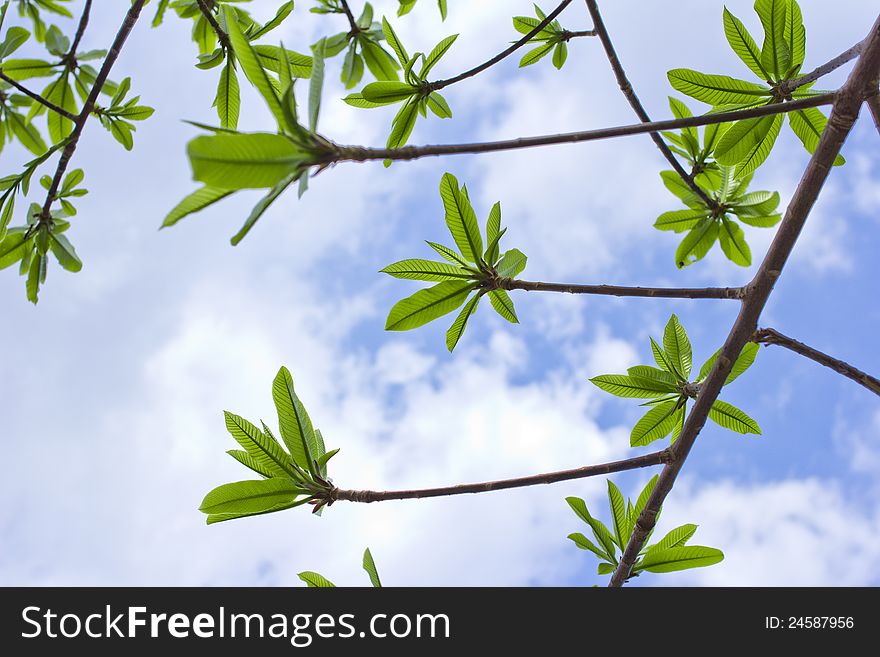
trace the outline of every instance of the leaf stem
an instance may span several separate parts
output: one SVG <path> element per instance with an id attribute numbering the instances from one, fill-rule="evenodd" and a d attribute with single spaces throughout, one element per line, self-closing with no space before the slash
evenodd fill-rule
<path id="1" fill-rule="evenodd" d="M 548 25 L 570 4 L 572 0 L 563 0 L 560 4 L 541 21 L 535 28 L 509 47 L 494 57 L 476 67 L 462 73 L 454 77 L 448 79 L 431 82 L 429 85 L 432 90 L 439 90 L 466 79 L 473 77 L 495 65 L 529 42 L 532 38 L 539 33 Z"/>
<path id="2" fill-rule="evenodd" d="M 544 484 L 550 484 L 569 480 L 585 478 L 670 463 L 670 450 L 666 449 L 629 459 L 582 467 L 574 469 L 534 475 L 525 477 L 443 487 L 422 489 L 387 491 L 353 490 L 335 489 L 330 493 L 332 501 L 341 500 L 362 503 L 368 503 L 393 500 L 416 499 L 474 493 L 479 493 Z"/>
<path id="3" fill-rule="evenodd" d="M 66 118 L 72 121 L 76 120 L 77 116 L 71 113 L 40 95 L 28 89 L 15 80 L 6 75 L 0 67 L 0 78 L 18 90 L 38 103 Z"/>
<path id="4" fill-rule="evenodd" d="M 587 8 L 593 21 L 596 32 L 602 44 L 621 91 L 641 121 L 646 124 L 651 123 L 651 119 L 638 97 L 621 64 L 599 10 L 596 0 L 586 0 Z M 717 209 L 719 204 L 697 185 L 693 177 L 684 169 L 658 132 L 651 132 L 651 137 L 658 149 L 680 177 L 709 208 Z"/>
<path id="5" fill-rule="evenodd" d="M 745 293 L 745 288 L 739 287 L 713 288 L 668 288 L 638 287 L 607 285 L 582 285 L 536 282 L 505 278 L 500 280 L 499 287 L 508 290 L 519 290 L 614 296 L 621 297 L 672 298 L 707 299 L 732 299 L 741 300 Z"/>
<path id="6" fill-rule="evenodd" d="M 147 0 L 134 0 L 119 30 L 98 74 L 80 113 L 76 119 L 73 129 L 62 152 L 38 222 L 39 225 L 47 224 L 50 220 L 51 205 L 55 201 L 59 187 L 68 165 L 75 152 L 86 123 L 95 106 L 96 100 L 116 61 L 126 40 L 134 27 Z"/>
<path id="7" fill-rule="evenodd" d="M 411 160 L 429 156 L 482 153 L 560 144 L 586 142 L 688 127 L 696 127 L 777 114 L 830 104 L 834 102 L 835 93 L 821 95 L 782 103 L 776 103 L 755 108 L 686 118 L 635 124 L 585 131 L 490 142 L 444 145 L 410 146 L 392 149 L 337 145 L 318 163 L 323 164 L 345 161 L 392 160 Z"/>
<path id="8" fill-rule="evenodd" d="M 358 34 L 361 30 L 355 19 L 353 14 L 348 4 L 347 0 L 341 0 L 341 5 L 349 23 L 351 30 L 350 34 Z"/>
<path id="9" fill-rule="evenodd" d="M 859 384 L 880 397 L 880 380 L 866 373 L 843 361 L 826 354 L 781 333 L 771 328 L 764 328 L 755 332 L 752 341 L 760 344 L 781 346 L 833 370 Z"/>
<path id="10" fill-rule="evenodd" d="M 631 575 L 634 564 L 656 522 L 657 515 L 676 480 L 738 355 L 754 334 L 761 313 L 791 253 L 840 151 L 857 118 L 868 83 L 875 78 L 880 67 L 880 17 L 878 17 L 865 41 L 865 47 L 847 81 L 838 93 L 826 127 L 795 192 L 764 259 L 747 290 L 741 309 L 684 425 L 679 438 L 672 448 L 672 459 L 663 469 L 648 502 L 636 521 L 632 534 L 608 585 L 612 587 L 621 587 Z"/>

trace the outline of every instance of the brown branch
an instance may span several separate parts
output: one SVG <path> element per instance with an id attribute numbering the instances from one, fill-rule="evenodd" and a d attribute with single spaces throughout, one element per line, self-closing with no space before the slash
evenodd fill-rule
<path id="1" fill-rule="evenodd" d="M 202 14 L 215 33 L 220 43 L 224 50 L 230 50 L 232 49 L 228 34 L 221 27 L 214 16 L 211 8 L 208 4 L 206 0 L 197 0 L 197 4 Z"/>
<path id="2" fill-rule="evenodd" d="M 40 95 L 28 89 L 15 80 L 6 75 L 0 67 L 0 78 L 18 90 L 38 103 L 66 118 L 72 121 L 76 120 L 77 116 L 71 113 Z"/>
<path id="3" fill-rule="evenodd" d="M 135 0 L 129 10 L 106 57 L 80 113 L 76 119 L 74 126 L 59 160 L 38 224 L 42 225 L 49 222 L 51 206 L 56 198 L 58 190 L 69 163 L 74 154 L 88 118 L 94 109 L 97 98 L 113 67 L 147 0 Z"/>
<path id="4" fill-rule="evenodd" d="M 585 142 L 687 127 L 696 127 L 777 114 L 830 104 L 834 102 L 835 94 L 831 93 L 782 103 L 774 103 L 756 108 L 677 119 L 636 124 L 586 131 L 491 142 L 447 145 L 407 146 L 393 149 L 335 145 L 319 163 L 326 164 L 344 161 L 395 160 L 411 160 L 431 156 L 493 152 L 549 145 Z"/>
<path id="5" fill-rule="evenodd" d="M 486 492 L 544 484 L 550 484 L 569 480 L 585 478 L 670 463 L 670 449 L 660 451 L 624 460 L 589 466 L 574 469 L 517 478 L 436 488 L 394 491 L 363 491 L 335 489 L 331 492 L 331 501 L 340 500 L 363 503 L 368 503 L 393 500 L 414 499 Z"/>
<path id="6" fill-rule="evenodd" d="M 872 116 L 874 124 L 880 134 L 880 93 L 875 93 L 867 98 L 866 101 Z"/>
<path id="7" fill-rule="evenodd" d="M 826 127 L 765 257 L 748 290 L 739 314 L 711 371 L 703 384 L 678 440 L 672 448 L 673 460 L 663 468 L 656 485 L 644 509 L 638 518 L 618 566 L 612 576 L 609 586 L 620 587 L 631 575 L 632 569 L 652 529 L 664 501 L 670 492 L 738 355 L 754 333 L 761 313 L 833 166 L 834 162 L 855 122 L 869 85 L 880 68 L 880 16 L 867 36 L 863 52 L 844 86 L 839 91 Z"/>
<path id="8" fill-rule="evenodd" d="M 602 44 L 621 91 L 641 121 L 646 124 L 651 123 L 651 119 L 641 103 L 625 73 L 603 21 L 596 0 L 586 0 L 586 4 L 598 36 Z M 684 169 L 658 132 L 651 132 L 651 137 L 657 147 L 679 176 L 709 208 L 718 208 L 718 202 L 708 196 L 704 190 L 697 185 L 692 175 Z"/>
<path id="9" fill-rule="evenodd" d="M 499 282 L 499 287 L 508 290 L 515 290 L 557 292 L 577 294 L 605 295 L 623 297 L 670 298 L 707 299 L 733 299 L 742 300 L 746 289 L 741 287 L 727 288 L 659 288 L 606 285 L 582 285 L 536 282 L 505 278 Z"/>
<path id="10" fill-rule="evenodd" d="M 572 0 L 563 0 L 556 9 L 546 16 L 537 26 L 518 41 L 494 57 L 480 65 L 456 76 L 451 78 L 430 83 L 429 85 L 432 90 L 439 90 L 466 79 L 473 77 L 498 63 L 530 41 L 533 37 L 539 33 L 548 25 L 570 4 Z"/>
<path id="11" fill-rule="evenodd" d="M 74 39 L 65 59 L 67 61 L 71 60 L 75 56 L 88 25 L 89 21 L 92 0 L 86 0 Z"/>
<path id="12" fill-rule="evenodd" d="M 811 72 L 792 80 L 784 82 L 780 85 L 779 91 L 784 95 L 788 95 L 795 90 L 803 86 L 814 82 L 859 56 L 864 48 L 865 40 L 848 49 L 833 59 L 819 66 Z"/>
<path id="13" fill-rule="evenodd" d="M 806 345 L 771 328 L 757 330 L 751 341 L 761 344 L 781 346 L 831 369 L 861 385 L 880 397 L 880 380 L 842 361 Z"/>
<path id="14" fill-rule="evenodd" d="M 341 5 L 349 23 L 351 30 L 350 34 L 356 34 L 362 31 L 360 27 L 357 23 L 351 10 L 348 4 L 347 0 L 341 0 Z"/>
<path id="15" fill-rule="evenodd" d="M 572 31 L 564 30 L 561 37 L 561 40 L 566 42 L 571 40 L 572 38 L 589 37 L 595 37 L 599 35 L 595 29 L 594 30 Z"/>

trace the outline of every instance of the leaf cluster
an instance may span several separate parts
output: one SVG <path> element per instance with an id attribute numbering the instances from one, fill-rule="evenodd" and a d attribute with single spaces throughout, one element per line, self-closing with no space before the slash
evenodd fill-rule
<path id="1" fill-rule="evenodd" d="M 333 488 L 327 474 L 327 463 L 339 450 L 327 452 L 320 430 L 314 428 L 311 419 L 295 391 L 292 377 L 286 367 L 282 367 L 273 381 L 272 393 L 277 412 L 283 447 L 265 423 L 261 422 L 262 430 L 240 416 L 224 411 L 226 428 L 243 449 L 227 451 L 229 455 L 246 467 L 260 475 L 262 479 L 241 481 L 222 485 L 208 492 L 199 510 L 206 514 L 208 524 L 284 510 L 307 504 L 313 505 L 316 514 L 333 501 L 329 495 Z"/>
<path id="2" fill-rule="evenodd" d="M 536 63 L 552 52 L 552 63 L 558 70 L 562 68 L 567 58 L 568 50 L 567 43 L 572 33 L 564 29 L 558 20 L 554 20 L 531 38 L 528 43 L 540 44 L 524 54 L 519 63 L 520 67 L 528 66 Z M 513 26 L 519 33 L 526 35 L 530 33 L 540 25 L 546 18 L 546 14 L 535 3 L 534 8 L 537 18 L 525 16 L 517 16 L 513 18 Z"/>
<path id="3" fill-rule="evenodd" d="M 613 530 L 609 529 L 602 521 L 591 515 L 583 498 L 569 497 L 565 500 L 578 517 L 590 527 L 594 539 L 590 540 L 582 533 L 573 533 L 568 536 L 579 548 L 593 553 L 599 560 L 597 571 L 599 575 L 613 574 L 619 563 L 617 552 L 623 553 L 630 539 L 639 516 L 646 506 L 658 480 L 658 476 L 654 476 L 641 492 L 635 504 L 629 499 L 625 499 L 619 489 L 611 480 L 607 481 L 609 503 Z M 715 548 L 687 545 L 699 526 L 692 524 L 685 524 L 670 531 L 659 541 L 651 545 L 649 535 L 632 570 L 631 578 L 644 572 L 663 573 L 715 565 L 724 559 L 723 552 Z"/>
<path id="4" fill-rule="evenodd" d="M 697 399 L 702 384 L 711 371 L 721 350 L 716 351 L 701 367 L 694 381 L 690 382 L 692 366 L 692 346 L 684 328 L 673 313 L 665 327 L 662 345 L 650 337 L 651 348 L 656 366 L 640 365 L 629 368 L 626 374 L 605 374 L 589 379 L 597 387 L 618 397 L 650 400 L 641 405 L 650 408 L 632 429 L 630 439 L 631 447 L 644 446 L 672 434 L 672 443 L 678 438 L 683 428 L 689 401 Z M 708 417 L 721 426 L 741 434 L 761 434 L 758 424 L 743 411 L 722 400 L 715 400 Z M 748 343 L 742 350 L 724 384 L 730 384 L 751 366 L 755 359 L 759 348 L 756 343 Z"/>
<path id="5" fill-rule="evenodd" d="M 464 306 L 446 334 L 446 346 L 451 353 L 466 329 L 469 318 L 476 310 L 482 296 L 487 295 L 494 310 L 510 323 L 519 323 L 514 306 L 507 292 L 500 286 L 503 280 L 515 277 L 525 269 L 527 258 L 519 249 L 510 249 L 502 254 L 499 243 L 507 228 L 501 228 L 501 205 L 497 202 L 492 208 L 486 223 L 485 243 L 465 186 L 460 186 L 455 176 L 447 172 L 440 181 L 440 194 L 444 205 L 446 223 L 458 250 L 429 241 L 428 245 L 443 258 L 445 262 L 417 259 L 405 259 L 379 270 L 396 278 L 434 282 L 433 286 L 419 291 L 395 304 L 390 311 L 385 326 L 386 330 L 401 331 L 414 329 Z"/>

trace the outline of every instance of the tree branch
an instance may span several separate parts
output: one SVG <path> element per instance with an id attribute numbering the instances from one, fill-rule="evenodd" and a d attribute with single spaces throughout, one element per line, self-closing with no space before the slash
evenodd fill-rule
<path id="1" fill-rule="evenodd" d="M 208 4 L 206 0 L 197 0 L 198 7 L 205 18 L 215 33 L 220 43 L 224 50 L 231 50 L 232 48 L 228 35 L 219 24 L 214 16 L 211 8 Z"/>
<path id="2" fill-rule="evenodd" d="M 621 91 L 641 121 L 647 124 L 652 120 L 641 103 L 625 73 L 603 21 L 596 0 L 586 0 L 586 4 L 594 24 L 595 29 L 604 49 Z M 684 169 L 658 132 L 651 132 L 651 137 L 658 149 L 680 177 L 708 207 L 714 209 L 718 207 L 718 202 L 708 196 L 705 191 L 697 185 L 692 176 Z"/>
<path id="3" fill-rule="evenodd" d="M 865 40 L 848 49 L 833 59 L 819 66 L 809 73 L 790 81 L 784 82 L 780 87 L 780 92 L 784 95 L 788 95 L 795 90 L 803 86 L 814 82 L 859 56 L 865 46 Z"/>
<path id="4" fill-rule="evenodd" d="M 781 346 L 829 368 L 861 385 L 880 397 L 880 380 L 842 361 L 810 347 L 771 328 L 765 328 L 757 331 L 751 340 L 760 344 Z"/>
<path id="5" fill-rule="evenodd" d="M 572 31 L 564 30 L 562 34 L 562 40 L 566 42 L 570 41 L 572 38 L 589 37 L 596 37 L 598 32 L 594 29 L 595 30 Z"/>
<path id="6" fill-rule="evenodd" d="M 15 80 L 6 75 L 0 67 L 0 78 L 18 90 L 38 103 L 66 118 L 72 121 L 76 120 L 77 116 L 71 113 L 48 100 L 42 96 L 28 89 Z"/>
<path id="7" fill-rule="evenodd" d="M 129 35 L 134 27 L 147 0 L 135 0 L 129 10 L 106 57 L 80 113 L 76 120 L 72 131 L 60 158 L 38 222 L 42 226 L 50 221 L 51 204 L 55 201 L 58 190 L 69 163 L 76 149 L 81 135 L 88 119 L 94 108 L 98 96 Z"/>
<path id="8" fill-rule="evenodd" d="M 361 31 L 348 4 L 347 0 L 341 0 L 341 5 L 351 28 L 351 33 L 355 34 Z"/>
<path id="9" fill-rule="evenodd" d="M 331 501 L 340 500 L 363 503 L 368 503 L 393 500 L 414 499 L 476 493 L 554 483 L 569 480 L 578 479 L 670 463 L 670 449 L 660 451 L 624 460 L 561 471 L 517 478 L 436 488 L 394 491 L 363 491 L 334 489 L 331 494 Z"/>
<path id="10" fill-rule="evenodd" d="M 703 385 L 678 440 L 672 448 L 673 458 L 663 469 L 648 502 L 636 521 L 633 532 L 609 584 L 619 588 L 631 575 L 632 569 L 652 529 L 664 501 L 670 492 L 739 353 L 755 332 L 760 315 L 832 168 L 835 159 L 855 122 L 869 82 L 874 79 L 880 66 L 880 16 L 865 41 L 865 48 L 845 85 L 838 93 L 827 125 L 756 276 L 750 284 L 739 314 L 713 367 Z"/>
<path id="11" fill-rule="evenodd" d="M 880 93 L 875 93 L 866 99 L 866 102 L 872 115 L 873 121 L 879 133 L 880 133 Z"/>
<path id="12" fill-rule="evenodd" d="M 572 0 L 563 0 L 556 9 L 546 16 L 537 26 L 518 41 L 491 59 L 478 66 L 456 76 L 451 78 L 430 83 L 431 90 L 439 90 L 468 78 L 472 77 L 493 66 L 501 61 L 530 41 L 533 37 L 539 33 L 548 25 L 570 4 Z"/>
<path id="13" fill-rule="evenodd" d="M 620 297 L 675 298 L 704 299 L 742 299 L 746 288 L 739 287 L 729 288 L 663 288 L 635 287 L 608 285 L 580 285 L 553 283 L 535 282 L 506 278 L 502 278 L 498 287 L 508 290 L 515 290 L 536 291 L 615 296 Z"/>
<path id="14" fill-rule="evenodd" d="M 393 160 L 411 160 L 429 156 L 482 153 L 558 144 L 586 142 L 688 127 L 696 127 L 777 114 L 834 103 L 835 94 L 831 93 L 782 103 L 776 103 L 755 108 L 686 118 L 635 124 L 580 132 L 565 133 L 492 142 L 446 145 L 408 146 L 394 149 L 336 145 L 320 163 L 327 164 L 344 161 Z"/>
<path id="15" fill-rule="evenodd" d="M 65 59 L 68 60 L 75 56 L 88 25 L 89 21 L 92 0 L 86 0 L 74 39 Z"/>

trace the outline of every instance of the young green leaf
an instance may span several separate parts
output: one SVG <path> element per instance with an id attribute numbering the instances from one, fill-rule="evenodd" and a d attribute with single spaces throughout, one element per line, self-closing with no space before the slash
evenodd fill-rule
<path id="1" fill-rule="evenodd" d="M 610 507 L 612 512 L 613 527 L 616 543 L 621 550 L 625 549 L 628 539 L 628 523 L 626 509 L 626 503 L 622 494 L 615 484 L 609 479 L 607 482 L 607 487 Z"/>
<path id="2" fill-rule="evenodd" d="M 673 429 L 675 422 L 675 417 L 674 413 L 677 407 L 677 401 L 669 401 L 657 405 L 650 409 L 636 424 L 631 433 L 630 441 L 632 447 L 645 446 L 668 435 Z"/>
<path id="3" fill-rule="evenodd" d="M 303 470 L 315 473 L 313 460 L 316 456 L 317 447 L 315 432 L 311 421 L 304 407 L 295 392 L 292 376 L 286 367 L 281 367 L 273 382 L 272 393 L 278 416 L 279 426 L 282 437 L 295 463 Z"/>
<path id="4" fill-rule="evenodd" d="M 827 119 L 818 108 L 810 108 L 805 110 L 798 110 L 788 114 L 790 127 L 803 144 L 808 153 L 814 153 L 827 123 Z M 845 160 L 842 155 L 837 155 L 833 165 L 838 166 L 845 164 Z"/>
<path id="5" fill-rule="evenodd" d="M 278 478 L 242 481 L 226 484 L 215 488 L 206 495 L 198 510 L 210 515 L 223 514 L 234 514 L 238 517 L 262 514 L 289 508 L 298 496 L 306 493 L 290 479 Z"/>
<path id="6" fill-rule="evenodd" d="M 417 259 L 406 259 L 398 262 L 381 269 L 380 272 L 389 274 L 395 278 L 428 281 L 463 280 L 474 279 L 474 274 L 455 265 L 439 262 Z"/>
<path id="7" fill-rule="evenodd" d="M 517 249 L 511 249 L 506 251 L 496 265 L 495 268 L 499 276 L 506 278 L 513 278 L 519 275 L 525 268 L 527 261 L 527 256 Z"/>
<path id="8" fill-rule="evenodd" d="M 453 311 L 463 304 L 468 295 L 476 287 L 473 283 L 454 281 L 446 281 L 420 291 L 396 303 L 392 308 L 387 319 L 385 329 L 399 331 L 414 329 Z"/>
<path id="9" fill-rule="evenodd" d="M 755 9 L 761 19 L 765 32 L 765 37 L 761 54 L 762 67 L 769 72 L 773 81 L 778 81 L 784 78 L 791 65 L 791 53 L 785 37 L 786 13 L 791 0 L 756 0 Z"/>
<path id="10" fill-rule="evenodd" d="M 233 191 L 207 186 L 200 188 L 186 197 L 171 210 L 162 223 L 163 228 L 175 225 L 180 220 L 189 215 L 197 212 L 225 198 L 234 193 Z"/>
<path id="11" fill-rule="evenodd" d="M 750 70 L 763 80 L 770 81 L 770 76 L 761 63 L 761 52 L 754 40 L 743 23 L 737 18 L 725 7 L 724 12 L 724 30 L 729 44 L 740 59 L 748 66 Z"/>
<path id="12" fill-rule="evenodd" d="M 233 130 L 237 129 L 240 112 L 240 88 L 236 73 L 231 59 L 228 60 L 221 73 L 215 103 L 220 121 L 221 127 Z"/>
<path id="13" fill-rule="evenodd" d="M 298 574 L 299 579 L 306 583 L 309 588 L 335 588 L 334 584 L 321 575 L 317 573 L 309 571 L 305 571 Z"/>
<path id="14" fill-rule="evenodd" d="M 449 173 L 445 173 L 442 178 L 440 184 L 440 193 L 446 213 L 446 223 L 461 253 L 467 261 L 477 264 L 481 262 L 483 247 L 482 239 L 475 213 L 466 195 L 461 192 L 456 177 Z"/>
<path id="15" fill-rule="evenodd" d="M 751 104 L 765 97 L 769 100 L 771 92 L 767 87 L 722 75 L 710 75 L 687 69 L 671 69 L 667 75 L 672 87 L 684 94 L 715 107 L 723 105 L 744 104 Z"/>
<path id="16" fill-rule="evenodd" d="M 607 374 L 594 377 L 589 380 L 595 385 L 603 390 L 619 397 L 630 398 L 653 399 L 664 393 L 657 390 L 653 383 L 644 383 L 640 380 L 626 375 Z"/>
<path id="17" fill-rule="evenodd" d="M 446 333 L 446 345 L 449 352 L 452 352 L 465 331 L 468 320 L 471 315 L 476 312 L 480 299 L 481 294 L 476 294 L 467 302 L 455 320 Z"/>
<path id="18" fill-rule="evenodd" d="M 296 169 L 306 164 L 308 155 L 289 139 L 281 135 L 268 133 L 222 134 L 197 137 L 189 142 L 187 149 L 193 171 L 194 179 L 216 189 L 272 188 Z"/>
<path id="19" fill-rule="evenodd" d="M 692 366 L 692 348 L 686 332 L 678 320 L 677 316 L 673 314 L 667 324 L 664 331 L 664 350 L 676 372 L 685 380 L 688 379 Z"/>
<path id="20" fill-rule="evenodd" d="M 739 433 L 746 434 L 752 433 L 761 435 L 761 431 L 756 422 L 743 411 L 728 403 L 717 399 L 713 404 L 708 417 L 721 426 Z"/>
<path id="21" fill-rule="evenodd" d="M 368 574 L 372 585 L 377 588 L 381 588 L 382 586 L 376 567 L 375 563 L 369 548 L 367 548 L 364 553 L 363 558 L 363 568 Z"/>
<path id="22" fill-rule="evenodd" d="M 587 550 L 593 553 L 600 559 L 605 560 L 609 559 L 609 557 L 602 549 L 598 547 L 591 541 L 581 533 L 573 533 L 568 535 L 568 538 L 574 542 L 580 549 Z"/>
<path id="23" fill-rule="evenodd" d="M 722 561 L 724 557 L 723 552 L 714 548 L 699 546 L 679 546 L 666 549 L 649 551 L 636 566 L 633 570 L 657 573 L 663 573 L 714 565 Z"/>
<path id="24" fill-rule="evenodd" d="M 698 261 L 704 257 L 714 244 L 718 237 L 719 230 L 717 221 L 711 218 L 703 220 L 690 230 L 680 244 L 675 255 L 677 267 L 682 268 Z"/>
<path id="25" fill-rule="evenodd" d="M 255 426 L 243 418 L 229 412 L 224 412 L 226 426 L 231 435 L 258 464 L 266 471 L 272 473 L 272 477 L 288 477 L 293 475 L 295 471 L 290 465 L 290 458 L 273 438 L 264 434 Z"/>

